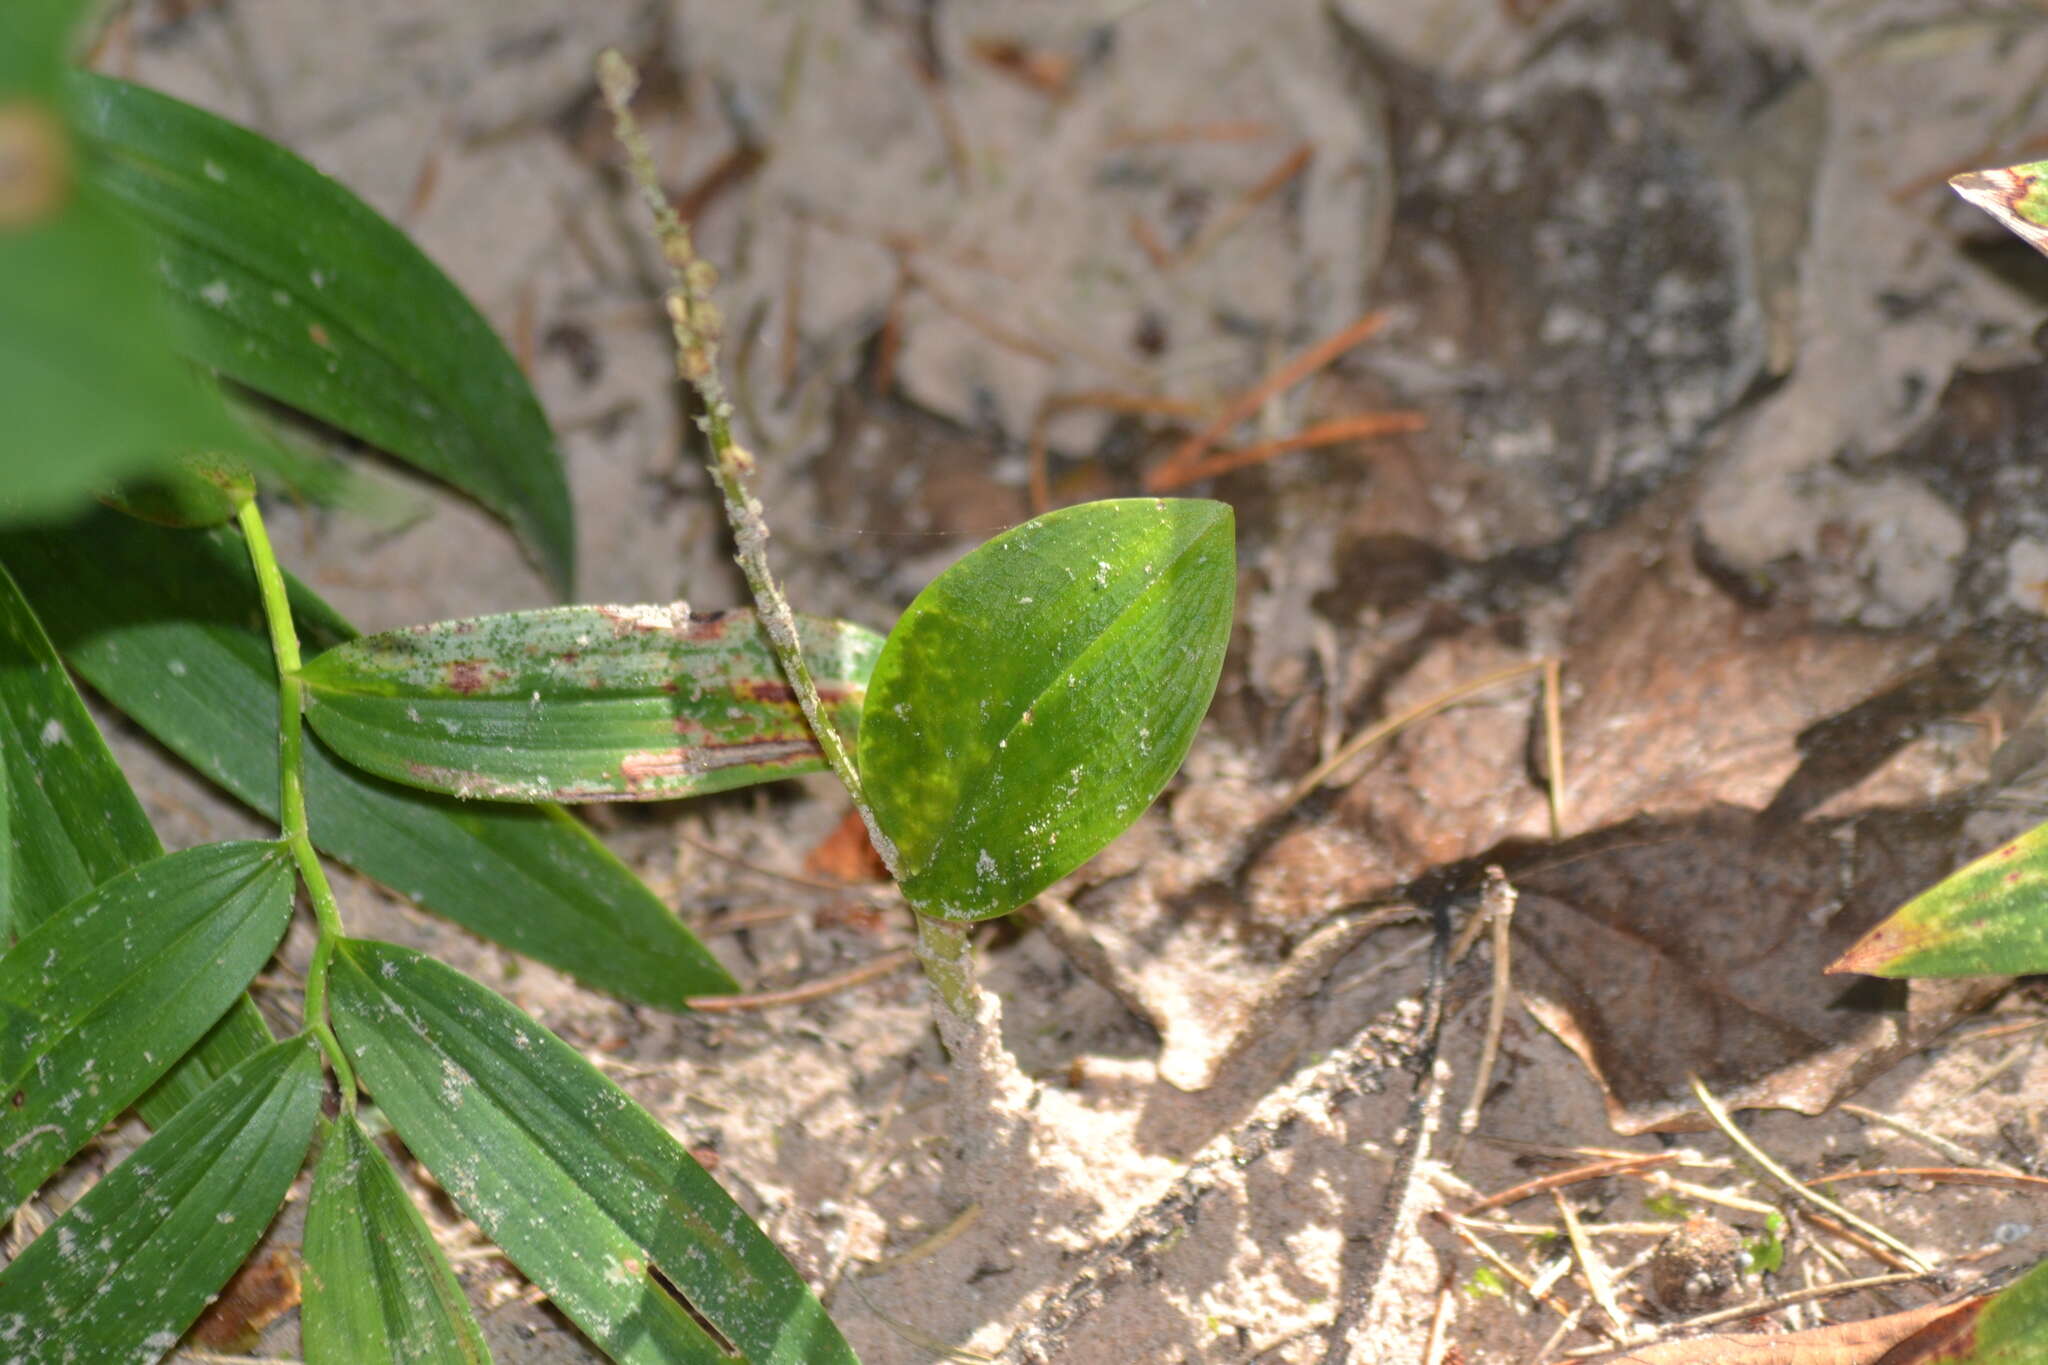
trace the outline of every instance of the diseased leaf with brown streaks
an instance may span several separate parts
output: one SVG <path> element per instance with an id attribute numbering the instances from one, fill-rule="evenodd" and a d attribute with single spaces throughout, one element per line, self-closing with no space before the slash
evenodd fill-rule
<path id="1" fill-rule="evenodd" d="M 822 769 L 822 757 L 764 633 L 749 610 L 695 614 L 677 604 L 571 607 L 510 613 L 417 626 L 351 641 L 314 658 L 304 669 L 310 721 L 325 742 L 351 763 L 394 781 L 460 796 L 510 801 L 658 800 L 710 793 Z M 852 623 L 799 616 L 798 634 L 829 715 L 850 742 L 856 732 L 880 637 Z"/>

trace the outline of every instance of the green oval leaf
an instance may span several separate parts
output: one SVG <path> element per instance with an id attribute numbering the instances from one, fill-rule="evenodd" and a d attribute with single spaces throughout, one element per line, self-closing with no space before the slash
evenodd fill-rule
<path id="1" fill-rule="evenodd" d="M 1867 934 L 1827 969 L 1832 972 L 1857 972 L 1886 977 L 1940 977 L 2026 975 L 2048 970 L 2048 823 L 1969 864 L 1907 903 Z"/>
<path id="2" fill-rule="evenodd" d="M 754 1364 L 824 1365 L 856 1359 L 797 1273 L 731 1198 L 657 1121 L 565 1044 L 500 997 L 446 966 L 394 945 L 352 939 L 335 958 L 332 980 L 335 1025 L 363 1080 L 406 1144 L 462 1208 L 551 1300 L 616 1361 L 648 1364 L 732 1359 L 656 1276 L 677 1287 L 697 1312 Z"/>
<path id="3" fill-rule="evenodd" d="M 155 860 L 111 879 L 49 918 L 0 957 L 0 1159 L 0 1202 L 21 1202 L 110 1119 L 132 1103 L 214 1024 L 276 949 L 290 917 L 293 873 L 285 847 L 274 842 L 207 845 Z"/>
<path id="4" fill-rule="evenodd" d="M 947 570 L 918 596 L 890 634 L 871 678 L 859 749 L 860 772 L 883 831 L 897 845 L 903 888 L 917 910 L 951 919 L 974 920 L 1006 914 L 1095 854 L 1139 816 L 1180 766 L 1215 689 L 1231 625 L 1235 577 L 1233 516 L 1227 505 L 1199 500 L 1132 499 L 1086 504 L 1038 517 L 987 543 Z"/>
<path id="5" fill-rule="evenodd" d="M 520 612 L 426 625 L 359 639 L 322 654 L 304 666 L 309 720 L 324 741 L 348 761 L 391 780 L 466 797 L 513 801 L 655 800 L 709 793 L 822 769 L 822 754 L 751 610 L 695 615 L 678 606 L 584 606 Z M 845 735 L 854 734 L 880 637 L 852 623 L 799 617 L 798 634 L 829 714 Z"/>
<path id="6" fill-rule="evenodd" d="M 388 1161 L 352 1116 L 326 1124 L 304 1234 L 305 1275 L 301 1319 L 302 1348 L 308 1365 L 486 1365 L 492 1358 L 458 1280 Z"/>
<path id="7" fill-rule="evenodd" d="M 0 566 L 0 770 L 5 776 L 5 856 L 0 858 L 0 944 L 34 929 L 63 907 L 129 868 L 163 856 L 162 847 L 44 632 L 12 578 Z M 253 1003 L 243 996 L 189 1056 L 164 1076 L 138 1106 L 146 1122 L 157 1127 L 226 1070 L 270 1043 L 271 1037 Z"/>
<path id="8" fill-rule="evenodd" d="M 79 72 L 72 87 L 78 122 L 94 153 L 88 174 L 148 230 L 187 354 L 239 382 L 350 433 L 467 493 L 512 527 L 562 594 L 573 592 L 575 546 L 571 500 L 548 422 L 516 362 L 467 298 L 406 236 L 345 188 L 270 140 L 181 102 L 118 80 Z"/>
<path id="9" fill-rule="evenodd" d="M 0 554 L 74 668 L 109 701 L 224 789 L 274 819 L 277 808 L 277 679 L 245 546 L 234 531 L 172 532 L 98 511 L 72 526 L 0 532 Z M 738 986 L 666 905 L 560 806 L 519 807 L 466 803 L 390 784 L 337 760 L 317 742 L 306 744 L 305 769 L 312 837 L 323 851 L 451 920 L 624 999 L 679 1010 L 691 996 L 734 992 Z M 310 652 L 354 638 L 353 628 L 314 594 L 293 580 L 290 589 L 298 631 Z"/>
<path id="10" fill-rule="evenodd" d="M 270 1222 L 306 1156 L 320 1102 L 322 1074 L 315 1046 L 304 1036 L 269 1047 L 225 1074 L 95 1186 L 0 1273 L 0 1344 L 19 1365 L 68 1365 L 82 1361 L 152 1362 L 167 1353 L 248 1253 Z"/>

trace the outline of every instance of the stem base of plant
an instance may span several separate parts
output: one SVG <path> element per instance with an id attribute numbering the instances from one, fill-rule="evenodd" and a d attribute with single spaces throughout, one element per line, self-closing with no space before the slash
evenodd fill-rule
<path id="1" fill-rule="evenodd" d="M 980 1201 L 999 1189 L 1015 1190 L 1015 1176 L 1033 1161 L 1035 1127 L 1029 1114 L 1035 1089 L 1003 1042 L 1000 1000 L 979 986 L 968 925 L 919 915 L 917 954 L 934 991 L 934 1016 L 942 1042 L 952 1061 L 947 1125 L 957 1159 L 948 1170 L 949 1193 L 957 1202 Z"/>

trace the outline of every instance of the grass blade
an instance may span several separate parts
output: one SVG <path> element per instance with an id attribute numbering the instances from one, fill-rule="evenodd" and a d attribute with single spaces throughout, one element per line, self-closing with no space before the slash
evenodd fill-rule
<path id="1" fill-rule="evenodd" d="M 350 762 L 395 781 L 461 796 L 513 801 L 654 800 L 710 793 L 824 768 L 822 757 L 764 633 L 749 610 L 693 616 L 682 606 L 586 606 L 530 611 L 438 623 L 355 640 L 312 659 L 303 670 L 310 722 L 324 740 Z M 831 714 L 845 735 L 857 731 L 865 684 L 882 639 L 850 623 L 803 617 L 797 623 L 803 648 Z"/>
<path id="2" fill-rule="evenodd" d="M 408 948 L 351 940 L 336 958 L 332 975 L 335 1026 L 368 1087 L 405 1142 L 462 1208 L 559 1307 L 614 1359 L 623 1362 L 729 1361 L 731 1357 L 657 1278 L 677 1286 L 692 1307 L 754 1365 L 826 1365 L 855 1359 L 800 1277 L 740 1208 L 661 1125 L 561 1041 L 484 987 Z"/>

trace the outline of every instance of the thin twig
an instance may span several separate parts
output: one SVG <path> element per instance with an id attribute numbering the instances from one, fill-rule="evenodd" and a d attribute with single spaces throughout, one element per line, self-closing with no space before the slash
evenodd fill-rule
<path id="1" fill-rule="evenodd" d="M 1175 269 L 1194 265 L 1252 216 L 1260 206 L 1305 171 L 1312 162 L 1315 150 L 1313 143 L 1303 142 L 1294 148 L 1262 178 L 1235 200 L 1184 247 L 1173 263 Z"/>
<path id="2" fill-rule="evenodd" d="M 1815 1185 L 1840 1181 L 1897 1178 L 1923 1179 L 1933 1183 L 1972 1184 L 2023 1190 L 2038 1194 L 2048 1189 L 2048 1179 L 2000 1169 L 1950 1168 L 1886 1168 L 1844 1171 L 1815 1177 L 1807 1183 Z"/>
<path id="3" fill-rule="evenodd" d="M 1560 659 L 1548 657 L 1543 660 L 1543 699 L 1547 776 L 1547 789 L 1552 841 L 1560 841 L 1564 838 L 1565 816 L 1565 777 L 1561 711 Z"/>
<path id="4" fill-rule="evenodd" d="M 786 989 L 753 993 L 689 998 L 684 1003 L 691 1009 L 703 1012 L 727 1012 L 770 1008 L 810 1002 L 887 974 L 916 959 L 912 949 L 904 948 L 885 953 L 866 963 L 842 973 Z"/>
<path id="5" fill-rule="evenodd" d="M 1458 1120 L 1459 1143 L 1476 1129 L 1496 1064 L 1506 1008 L 1511 991 L 1511 922 L 1517 894 L 1499 866 L 1488 866 L 1481 898 L 1481 913 L 1489 922 L 1492 930 L 1493 972 L 1487 1018 L 1470 1098 Z"/>
<path id="6" fill-rule="evenodd" d="M 1586 1166 L 1533 1179 L 1486 1197 L 1462 1210 L 1461 1215 L 1467 1217 L 1489 1209 L 1508 1206 L 1541 1193 L 1583 1181 L 1638 1171 L 1646 1167 L 1668 1164 L 1680 1159 L 1680 1152 L 1659 1152 L 1605 1160 Z"/>
<path id="7" fill-rule="evenodd" d="M 1292 435 L 1265 440 L 1246 447 L 1216 453 L 1181 465 L 1164 464 L 1148 472 L 1143 480 L 1146 492 L 1163 493 L 1273 459 L 1282 454 L 1426 429 L 1427 417 L 1419 411 L 1394 410 L 1362 414 L 1318 423 Z"/>
<path id="8" fill-rule="evenodd" d="M 1661 1324 L 1654 1331 L 1630 1340 L 1624 1349 L 1634 1350 L 1711 1326 L 1771 1314 L 1801 1303 L 1924 1280 L 1936 1272 L 1923 1273 L 1894 1273 L 1840 1281 L 1792 1290 L 1763 1299 L 1719 1309 L 1692 1317 Z M 1610 1344 L 1573 1349 L 1565 1354 L 1574 1358 L 1603 1354 L 1614 1349 Z"/>
<path id="9" fill-rule="evenodd" d="M 1587 1237 L 1574 1209 L 1559 1191 L 1552 1190 L 1551 1195 L 1565 1226 L 1567 1237 L 1585 1275 L 1591 1296 L 1618 1331 L 1626 1334 L 1632 1330 L 1632 1323 L 1616 1300 L 1607 1267 Z"/>
<path id="10" fill-rule="evenodd" d="M 1224 407 L 1215 419 L 1170 455 L 1158 472 L 1163 473 L 1193 462 L 1244 420 L 1256 413 L 1269 399 L 1291 388 L 1383 329 L 1389 317 L 1384 311 L 1370 312 L 1337 333 L 1295 355 Z"/>
<path id="11" fill-rule="evenodd" d="M 1809 1225 L 1852 1245 L 1865 1254 L 1900 1272 L 1915 1273 L 1914 1264 L 1862 1232 L 1816 1211 L 1806 1210 L 1802 1216 Z"/>
<path id="12" fill-rule="evenodd" d="M 1824 1211 L 1902 1256 L 1909 1266 L 1922 1273 L 1932 1273 L 1932 1268 L 1900 1240 L 1801 1182 L 1759 1147 L 1735 1124 L 1725 1108 L 1695 1074 L 1689 1078 L 1691 1088 L 1708 1116 L 1723 1133 L 1768 1176 L 1796 1198 Z"/>
<path id="13" fill-rule="evenodd" d="M 1571 1306 L 1546 1289 L 1542 1289 L 1509 1260 L 1462 1223 L 1451 1223 L 1450 1228 L 1455 1234 L 1495 1268 L 1508 1277 L 1539 1303 L 1550 1308 L 1561 1316 L 1575 1319 L 1578 1315 Z M 1609 1329 L 1603 1333 L 1613 1339 L 1613 1332 Z"/>
<path id="14" fill-rule="evenodd" d="M 922 1260 L 940 1251 L 978 1222 L 985 1210 L 980 1203 L 969 1205 L 947 1223 L 903 1250 L 883 1257 L 873 1262 L 857 1278 L 867 1278 Z"/>
<path id="15" fill-rule="evenodd" d="M 1278 814 L 1292 808 L 1359 753 L 1404 728 L 1473 695 L 1540 671 L 1545 661 L 1540 659 L 1506 667 L 1454 687 L 1400 713 L 1367 727 L 1299 781 L 1282 797 L 1272 814 Z"/>
<path id="16" fill-rule="evenodd" d="M 2006 1174 L 2019 1174 L 2012 1167 L 1999 1163 L 1987 1161 L 1957 1144 L 1898 1117 L 1885 1114 L 1859 1105 L 1845 1103 L 1837 1106 L 1843 1111 L 1892 1130 L 1916 1141 L 1963 1167 L 1985 1167 Z"/>
<path id="17" fill-rule="evenodd" d="M 1448 1266 L 1438 1287 L 1436 1302 L 1432 1316 L 1423 1357 L 1423 1365 L 1441 1365 L 1448 1345 L 1447 1330 L 1455 1297 L 1456 1281 L 1455 1267 Z"/>

